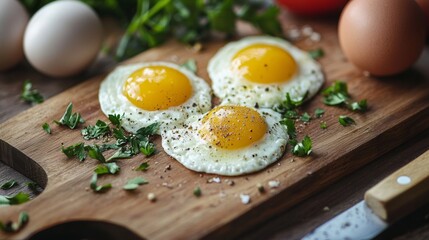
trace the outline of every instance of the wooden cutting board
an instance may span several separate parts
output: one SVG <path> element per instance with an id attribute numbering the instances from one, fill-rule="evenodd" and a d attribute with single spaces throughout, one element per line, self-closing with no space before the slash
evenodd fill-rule
<path id="1" fill-rule="evenodd" d="M 20 211 L 26 210 L 30 216 L 30 222 L 21 232 L 11 235 L 0 234 L 0 239 L 22 239 L 31 236 L 35 239 L 46 238 L 45 232 L 62 239 L 85 233 L 87 238 L 97 236 L 103 239 L 113 239 L 119 235 L 122 239 L 132 239 L 140 237 L 151 239 L 163 239 L 232 238 L 299 202 L 400 144 L 429 126 L 429 50 L 426 49 L 418 63 L 410 70 L 398 76 L 377 79 L 365 76 L 345 59 L 338 45 L 336 24 L 328 22 L 316 22 L 311 24 L 322 36 L 322 41 L 316 44 L 309 44 L 304 40 L 297 45 L 306 50 L 322 47 L 326 55 L 320 61 L 323 66 L 327 82 L 324 87 L 330 85 L 333 80 L 340 79 L 348 82 L 350 92 L 355 100 L 367 98 L 370 110 L 365 114 L 352 113 L 344 109 L 324 106 L 320 94 L 305 105 L 302 110 L 312 114 L 317 107 L 327 110 L 323 118 L 313 120 L 307 125 L 299 126 L 299 140 L 307 133 L 313 140 L 313 153 L 310 157 L 302 158 L 292 156 L 289 149 L 282 159 L 260 172 L 237 177 L 220 177 L 221 183 L 207 183 L 217 175 L 203 174 L 188 170 L 163 152 L 159 137 L 155 140 L 159 153 L 147 159 L 140 155 L 132 159 L 118 161 L 122 172 L 117 176 L 101 176 L 98 184 L 112 183 L 114 189 L 102 194 L 93 193 L 89 188 L 89 182 L 97 161 L 89 158 L 83 162 L 73 159 L 67 159 L 60 149 L 63 142 L 66 146 L 83 141 L 79 130 L 71 130 L 51 124 L 53 135 L 48 135 L 41 128 L 42 124 L 60 118 L 69 102 L 74 102 L 75 111 L 80 112 L 89 124 L 94 124 L 97 119 L 107 120 L 100 110 L 98 99 L 98 88 L 105 75 L 96 77 L 66 91 L 0 125 L 0 160 L 46 187 L 40 195 L 25 204 L 0 208 L 0 220 L 16 219 Z M 206 70 L 207 61 L 225 43 L 213 42 L 205 44 L 202 52 L 197 53 L 180 44 L 172 42 L 158 48 L 147 51 L 123 64 L 145 61 L 161 60 L 182 63 L 190 58 L 196 59 L 198 64 L 198 75 L 210 82 Z M 126 181 L 137 176 L 145 177 L 150 182 L 133 193 L 121 190 Z M 347 115 L 355 119 L 356 124 L 345 128 L 338 123 L 338 115 Z M 151 167 L 146 173 L 132 170 L 147 160 Z M 240 194 L 248 194 L 251 198 L 250 204 L 244 205 L 240 199 Z M 202 196 L 198 199 L 192 194 L 195 186 L 201 186 Z M 279 188 L 270 189 L 267 183 L 272 180 L 280 181 Z M 147 200 L 147 193 L 155 193 L 158 201 L 152 202 Z M 259 183 L 265 186 L 266 192 L 261 194 L 255 186 Z M 328 129 L 322 130 L 319 126 L 320 121 L 327 121 Z"/>

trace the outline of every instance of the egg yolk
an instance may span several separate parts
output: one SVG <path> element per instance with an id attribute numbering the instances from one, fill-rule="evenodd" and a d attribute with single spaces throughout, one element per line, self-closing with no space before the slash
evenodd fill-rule
<path id="1" fill-rule="evenodd" d="M 267 125 L 263 117 L 255 110 L 247 107 L 239 106 L 220 106 L 213 109 L 202 118 L 202 126 L 199 131 L 199 135 L 206 141 L 219 148 L 231 150 L 242 148 L 250 145 L 261 139 L 265 134 L 267 130 Z"/>
<path id="2" fill-rule="evenodd" d="M 160 110 L 164 110 L 174 106 L 178 106 L 187 101 L 192 94 L 192 87 L 188 77 L 177 70 L 166 66 L 147 66 L 139 69 L 132 73 L 125 82 L 123 89 L 123 93 L 130 102 L 139 108 L 150 111 Z"/>
<path id="3" fill-rule="evenodd" d="M 231 63 L 232 71 L 240 77 L 252 82 L 264 84 L 279 83 L 287 82 L 297 72 L 297 65 L 293 57 L 288 52 L 281 48 L 273 45 L 263 44 L 255 44 L 244 48 L 235 54 Z"/>

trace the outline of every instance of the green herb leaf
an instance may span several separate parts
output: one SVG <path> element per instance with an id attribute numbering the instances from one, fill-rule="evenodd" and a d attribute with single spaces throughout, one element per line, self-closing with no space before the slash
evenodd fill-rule
<path id="1" fill-rule="evenodd" d="M 43 96 L 35 89 L 32 89 L 32 83 L 28 80 L 26 80 L 23 85 L 23 86 L 20 98 L 24 101 L 28 103 L 30 103 L 34 105 L 37 104 L 42 103 L 44 100 Z"/>
<path id="2" fill-rule="evenodd" d="M 140 165 L 139 167 L 134 170 L 138 171 L 148 171 L 146 170 L 150 167 L 149 166 L 148 162 L 145 162 L 141 164 Z"/>
<path id="3" fill-rule="evenodd" d="M 85 122 L 84 120 L 79 113 L 72 113 L 73 105 L 74 104 L 70 103 L 69 104 L 67 107 L 65 112 L 60 120 L 58 121 L 55 120 L 54 122 L 58 124 L 58 125 L 67 126 L 71 129 L 75 129 L 78 125 L 79 124 L 81 124 Z"/>
<path id="4" fill-rule="evenodd" d="M 15 180 L 10 180 L 6 182 L 1 185 L 0 188 L 4 190 L 8 190 L 18 185 L 18 182 Z"/>
<path id="5" fill-rule="evenodd" d="M 99 146 L 99 150 L 102 152 L 113 149 L 117 149 L 122 148 L 115 143 L 111 143 L 109 144 L 103 144 Z"/>
<path id="6" fill-rule="evenodd" d="M 289 93 L 286 93 L 286 98 L 284 102 L 283 100 L 283 107 L 287 110 L 292 110 L 298 107 L 303 104 L 304 101 L 307 97 L 309 93 L 308 90 L 305 95 L 299 100 L 292 100 Z"/>
<path id="7" fill-rule="evenodd" d="M 367 109 L 367 101 L 368 100 L 364 99 L 358 102 L 354 102 L 350 103 L 350 95 L 348 92 L 347 84 L 344 82 L 339 81 L 335 81 L 331 86 L 327 88 L 323 91 L 323 95 L 325 96 L 323 101 L 326 105 L 333 106 L 344 106 L 348 108 L 353 111 L 360 112 L 365 112 Z"/>
<path id="8" fill-rule="evenodd" d="M 97 138 L 105 135 L 109 133 L 110 131 L 110 129 L 107 123 L 103 121 L 99 120 L 98 120 L 94 126 L 90 125 L 81 130 L 81 134 L 82 134 L 84 139 L 87 140 Z"/>
<path id="9" fill-rule="evenodd" d="M 310 50 L 309 53 L 312 58 L 316 60 L 324 56 L 324 52 L 323 49 L 319 48 L 318 49 Z"/>
<path id="10" fill-rule="evenodd" d="M 140 152 L 144 154 L 144 155 L 148 157 L 152 155 L 153 153 L 154 155 L 155 149 L 155 145 L 152 143 L 148 141 L 142 141 L 140 144 Z"/>
<path id="11" fill-rule="evenodd" d="M 0 205 L 15 205 L 24 203 L 30 200 L 29 194 L 22 192 L 20 192 L 13 196 L 6 196 L 0 195 Z"/>
<path id="12" fill-rule="evenodd" d="M 348 126 L 352 124 L 355 124 L 355 121 L 351 118 L 347 116 L 341 115 L 338 120 L 341 125 L 344 126 Z"/>
<path id="13" fill-rule="evenodd" d="M 306 112 L 301 116 L 300 120 L 303 122 L 310 122 L 311 118 L 311 116 Z"/>
<path id="14" fill-rule="evenodd" d="M 284 119 L 280 121 L 281 124 L 286 126 L 287 132 L 291 139 L 297 138 L 296 137 L 296 131 L 295 124 L 294 120 L 288 119 Z"/>
<path id="15" fill-rule="evenodd" d="M 198 186 L 194 188 L 193 192 L 194 196 L 199 197 L 203 194 L 202 193 L 201 190 L 199 186 Z"/>
<path id="16" fill-rule="evenodd" d="M 122 116 L 119 114 L 109 114 L 108 117 L 110 121 L 115 127 L 120 128 L 121 128 L 122 123 L 122 119 L 123 115 Z"/>
<path id="17" fill-rule="evenodd" d="M 37 183 L 33 182 L 27 182 L 26 184 L 28 188 L 32 191 L 36 193 L 40 193 L 43 190 Z"/>
<path id="18" fill-rule="evenodd" d="M 28 213 L 23 211 L 24 212 L 20 212 L 18 219 L 18 222 L 12 222 L 10 221 L 6 223 L 5 224 L 0 221 L 0 230 L 11 233 L 20 231 L 26 224 L 29 220 L 29 216 Z"/>
<path id="19" fill-rule="evenodd" d="M 143 127 L 137 130 L 137 132 L 136 136 L 137 136 L 141 139 L 147 137 L 148 137 L 155 134 L 159 129 L 160 123 L 157 122 L 157 123 L 150 124 L 149 126 L 145 127 Z"/>
<path id="20" fill-rule="evenodd" d="M 81 161 L 85 160 L 86 156 L 85 146 L 84 143 L 78 143 L 65 148 L 63 144 L 62 147 L 62 152 L 69 158 L 75 157 L 79 159 Z"/>
<path id="21" fill-rule="evenodd" d="M 148 183 L 148 181 L 141 177 L 136 177 L 136 178 L 129 180 L 123 187 L 123 189 L 128 190 L 133 190 L 137 189 L 139 185 L 146 184 Z"/>
<path id="22" fill-rule="evenodd" d="M 114 129 L 113 130 L 113 134 L 114 136 L 117 140 L 121 140 L 122 143 L 126 143 L 128 140 L 128 139 L 124 132 L 122 128 L 116 128 Z"/>
<path id="23" fill-rule="evenodd" d="M 194 73 L 198 72 L 197 71 L 197 67 L 196 60 L 194 59 L 188 59 L 186 62 L 181 65 L 182 66 L 189 70 L 190 71 Z"/>
<path id="24" fill-rule="evenodd" d="M 96 144 L 93 145 L 85 146 L 85 150 L 88 152 L 88 156 L 101 162 L 103 163 L 107 160 L 105 158 L 100 150 L 99 146 Z"/>
<path id="25" fill-rule="evenodd" d="M 320 122 L 320 128 L 323 129 L 327 129 L 327 123 L 325 121 L 321 121 L 323 122 Z"/>
<path id="26" fill-rule="evenodd" d="M 292 119 L 298 119 L 299 117 L 298 112 L 294 110 L 289 110 L 287 111 L 283 114 L 284 119 L 285 118 Z"/>
<path id="27" fill-rule="evenodd" d="M 105 163 L 97 166 L 95 170 L 93 171 L 99 175 L 108 174 L 115 174 L 119 172 L 120 171 L 120 167 L 114 162 L 110 163 Z"/>
<path id="28" fill-rule="evenodd" d="M 43 129 L 46 133 L 51 134 L 51 129 L 49 124 L 48 123 L 44 123 L 42 126 Z"/>
<path id="29" fill-rule="evenodd" d="M 94 173 L 91 179 L 90 183 L 90 187 L 94 192 L 98 193 L 102 193 L 108 191 L 113 186 L 110 184 L 101 185 L 99 186 L 97 185 L 98 177 L 97 173 Z"/>
<path id="30" fill-rule="evenodd" d="M 135 155 L 131 150 L 127 150 L 123 148 L 122 148 L 117 151 L 110 157 L 107 159 L 107 163 L 108 162 L 115 159 L 126 159 L 131 157 Z"/>
<path id="31" fill-rule="evenodd" d="M 350 104 L 350 107 L 352 111 L 361 112 L 365 112 L 367 109 L 367 101 L 368 100 L 364 99 L 358 102 L 354 102 Z"/>
<path id="32" fill-rule="evenodd" d="M 311 137 L 305 136 L 303 140 L 295 145 L 292 150 L 292 152 L 295 156 L 302 157 L 310 155 L 312 151 L 312 142 L 310 138 Z"/>
<path id="33" fill-rule="evenodd" d="M 316 109 L 314 114 L 316 118 L 319 118 L 323 116 L 325 112 L 325 110 L 318 108 Z"/>

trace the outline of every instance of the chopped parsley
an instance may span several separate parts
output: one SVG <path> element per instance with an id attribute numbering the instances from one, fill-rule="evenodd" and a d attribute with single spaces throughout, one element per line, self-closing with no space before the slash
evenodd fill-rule
<path id="1" fill-rule="evenodd" d="M 300 142 L 298 142 L 294 147 L 293 145 L 292 153 L 297 156 L 300 157 L 302 157 L 310 155 L 312 151 L 312 142 L 309 136 L 305 136 L 303 140 Z"/>
<path id="2" fill-rule="evenodd" d="M 314 114 L 316 118 L 320 118 L 324 115 L 325 111 L 324 109 L 317 108 L 314 113 Z"/>
<path id="3" fill-rule="evenodd" d="M 24 203 L 30 200 L 29 194 L 22 192 L 20 192 L 13 196 L 6 196 L 0 195 L 0 205 L 15 205 Z"/>
<path id="4" fill-rule="evenodd" d="M 90 183 L 90 187 L 94 192 L 98 193 L 102 193 L 107 191 L 112 188 L 112 185 L 110 184 L 101 185 L 97 185 L 98 178 L 98 174 L 96 173 L 94 173 L 91 179 Z"/>
<path id="5" fill-rule="evenodd" d="M 122 120 L 123 114 L 122 116 L 119 114 L 109 114 L 108 117 L 110 121 L 115 127 L 120 128 L 122 125 Z"/>
<path id="6" fill-rule="evenodd" d="M 357 102 L 350 102 L 350 95 L 348 91 L 348 88 L 346 83 L 341 81 L 335 81 L 331 86 L 323 90 L 324 99 L 323 101 L 326 105 L 331 106 L 344 106 L 353 111 L 360 112 L 365 112 L 367 109 L 367 100 L 365 99 L 361 100 Z"/>
<path id="7" fill-rule="evenodd" d="M 93 171 L 99 175 L 110 174 L 116 174 L 120 171 L 120 167 L 114 162 L 110 163 L 105 163 L 97 166 L 95 170 Z"/>
<path id="8" fill-rule="evenodd" d="M 290 110 L 286 111 L 283 115 L 284 118 L 293 119 L 298 119 L 299 117 L 299 115 L 297 111 L 295 110 Z"/>
<path id="9" fill-rule="evenodd" d="M 286 126 L 287 132 L 291 139 L 297 138 L 296 137 L 296 130 L 294 120 L 286 118 L 280 121 L 281 124 Z"/>
<path id="10" fill-rule="evenodd" d="M 125 190 L 131 191 L 136 189 L 140 186 L 138 185 L 147 184 L 148 182 L 148 181 L 141 177 L 136 177 L 136 178 L 129 180 L 123 187 L 124 191 Z"/>
<path id="11" fill-rule="evenodd" d="M 8 190 L 12 188 L 17 186 L 18 184 L 19 183 L 15 180 L 10 180 L 6 182 L 1 185 L 0 188 L 3 190 Z"/>
<path id="12" fill-rule="evenodd" d="M 159 129 L 160 125 L 160 123 L 156 122 L 158 123 L 153 123 L 146 127 L 143 127 L 137 130 L 137 134 L 136 134 L 140 139 L 143 138 L 148 137 L 155 134 Z"/>
<path id="13" fill-rule="evenodd" d="M 148 141 L 144 141 L 146 142 L 143 142 L 142 146 L 140 146 L 140 152 L 144 154 L 144 155 L 149 157 L 150 156 L 155 153 L 155 145 L 152 143 Z"/>
<path id="14" fill-rule="evenodd" d="M 286 93 L 286 95 L 285 100 L 282 101 L 279 107 L 278 105 L 275 110 L 280 112 L 283 113 L 287 111 L 293 110 L 302 105 L 304 101 L 307 97 L 309 93 L 308 90 L 301 99 L 298 100 L 294 100 L 291 98 L 289 93 Z"/>
<path id="15" fill-rule="evenodd" d="M 352 118 L 347 116 L 341 115 L 338 120 L 341 125 L 344 126 L 348 126 L 352 124 L 355 124 L 355 122 Z"/>
<path id="16" fill-rule="evenodd" d="M 11 221 L 4 223 L 0 221 L 0 230 L 11 233 L 12 232 L 17 232 L 23 228 L 28 222 L 29 220 L 29 216 L 27 212 L 23 211 L 19 213 L 18 222 L 13 222 Z"/>
<path id="17" fill-rule="evenodd" d="M 198 72 L 197 71 L 197 65 L 195 59 L 191 59 L 193 58 L 189 59 L 180 66 L 184 67 L 190 71 L 194 73 Z"/>
<path id="18" fill-rule="evenodd" d="M 327 123 L 325 121 L 321 121 L 323 122 L 320 122 L 320 128 L 323 129 L 327 129 Z"/>
<path id="19" fill-rule="evenodd" d="M 194 196 L 199 197 L 202 195 L 202 192 L 200 187 L 198 186 L 194 188 L 193 192 Z"/>
<path id="20" fill-rule="evenodd" d="M 26 80 L 23 85 L 22 91 L 20 97 L 22 100 L 28 103 L 30 103 L 34 105 L 37 104 L 42 103 L 44 100 L 43 96 L 38 92 L 38 90 L 32 88 L 32 83 L 28 80 Z"/>
<path id="21" fill-rule="evenodd" d="M 35 193 L 39 193 L 43 190 L 37 183 L 33 182 L 27 182 L 26 184 L 29 189 Z"/>
<path id="22" fill-rule="evenodd" d="M 85 122 L 83 118 L 81 117 L 80 113 L 72 113 L 73 105 L 72 103 L 69 103 L 64 114 L 63 115 L 60 120 L 53 121 L 59 125 L 70 127 L 68 128 L 73 129 L 75 129 L 78 125 L 83 123 Z"/>
<path id="23" fill-rule="evenodd" d="M 62 152 L 69 158 L 75 157 L 79 159 L 81 161 L 85 160 L 87 155 L 84 143 L 78 143 L 65 148 L 63 144 L 62 147 Z"/>
<path id="24" fill-rule="evenodd" d="M 310 122 L 311 118 L 311 117 L 306 111 L 302 116 L 301 114 L 300 120 L 303 122 Z"/>
<path id="25" fill-rule="evenodd" d="M 48 123 L 44 123 L 42 126 L 43 129 L 46 133 L 51 134 L 51 129 L 49 124 Z"/>
<path id="26" fill-rule="evenodd" d="M 99 161 L 103 163 L 107 161 L 106 160 L 102 153 L 102 152 L 97 144 L 93 144 L 95 145 L 88 145 L 84 147 L 87 152 L 88 152 L 88 156 Z"/>
<path id="27" fill-rule="evenodd" d="M 82 134 L 84 139 L 87 140 L 102 137 L 100 136 L 104 136 L 110 132 L 110 129 L 107 123 L 103 121 L 99 120 L 98 120 L 94 126 L 90 125 L 81 130 L 81 134 Z"/>
<path id="28" fill-rule="evenodd" d="M 316 60 L 324 56 L 324 52 L 323 49 L 319 48 L 317 49 L 311 50 L 308 52 L 311 57 Z"/>
<path id="29" fill-rule="evenodd" d="M 106 160 L 108 162 L 115 159 L 126 159 L 131 157 L 135 155 L 132 150 L 126 150 L 128 149 L 124 148 L 125 147 L 121 148 L 117 151 L 110 157 Z"/>
<path id="30" fill-rule="evenodd" d="M 365 112 L 367 109 L 367 100 L 365 99 L 362 100 L 357 102 L 353 102 L 350 104 L 350 108 L 352 111 L 359 112 Z"/>
<path id="31" fill-rule="evenodd" d="M 149 167 L 149 166 L 148 162 L 143 162 L 145 163 L 139 164 L 141 165 L 134 170 L 138 171 L 147 171 Z"/>

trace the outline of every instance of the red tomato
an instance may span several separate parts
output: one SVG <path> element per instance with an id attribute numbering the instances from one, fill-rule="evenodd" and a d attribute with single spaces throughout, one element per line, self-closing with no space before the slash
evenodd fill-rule
<path id="1" fill-rule="evenodd" d="M 278 3 L 283 6 L 288 10 L 293 13 L 305 15 L 321 15 L 335 12 L 341 10 L 349 0 L 277 0 Z"/>

